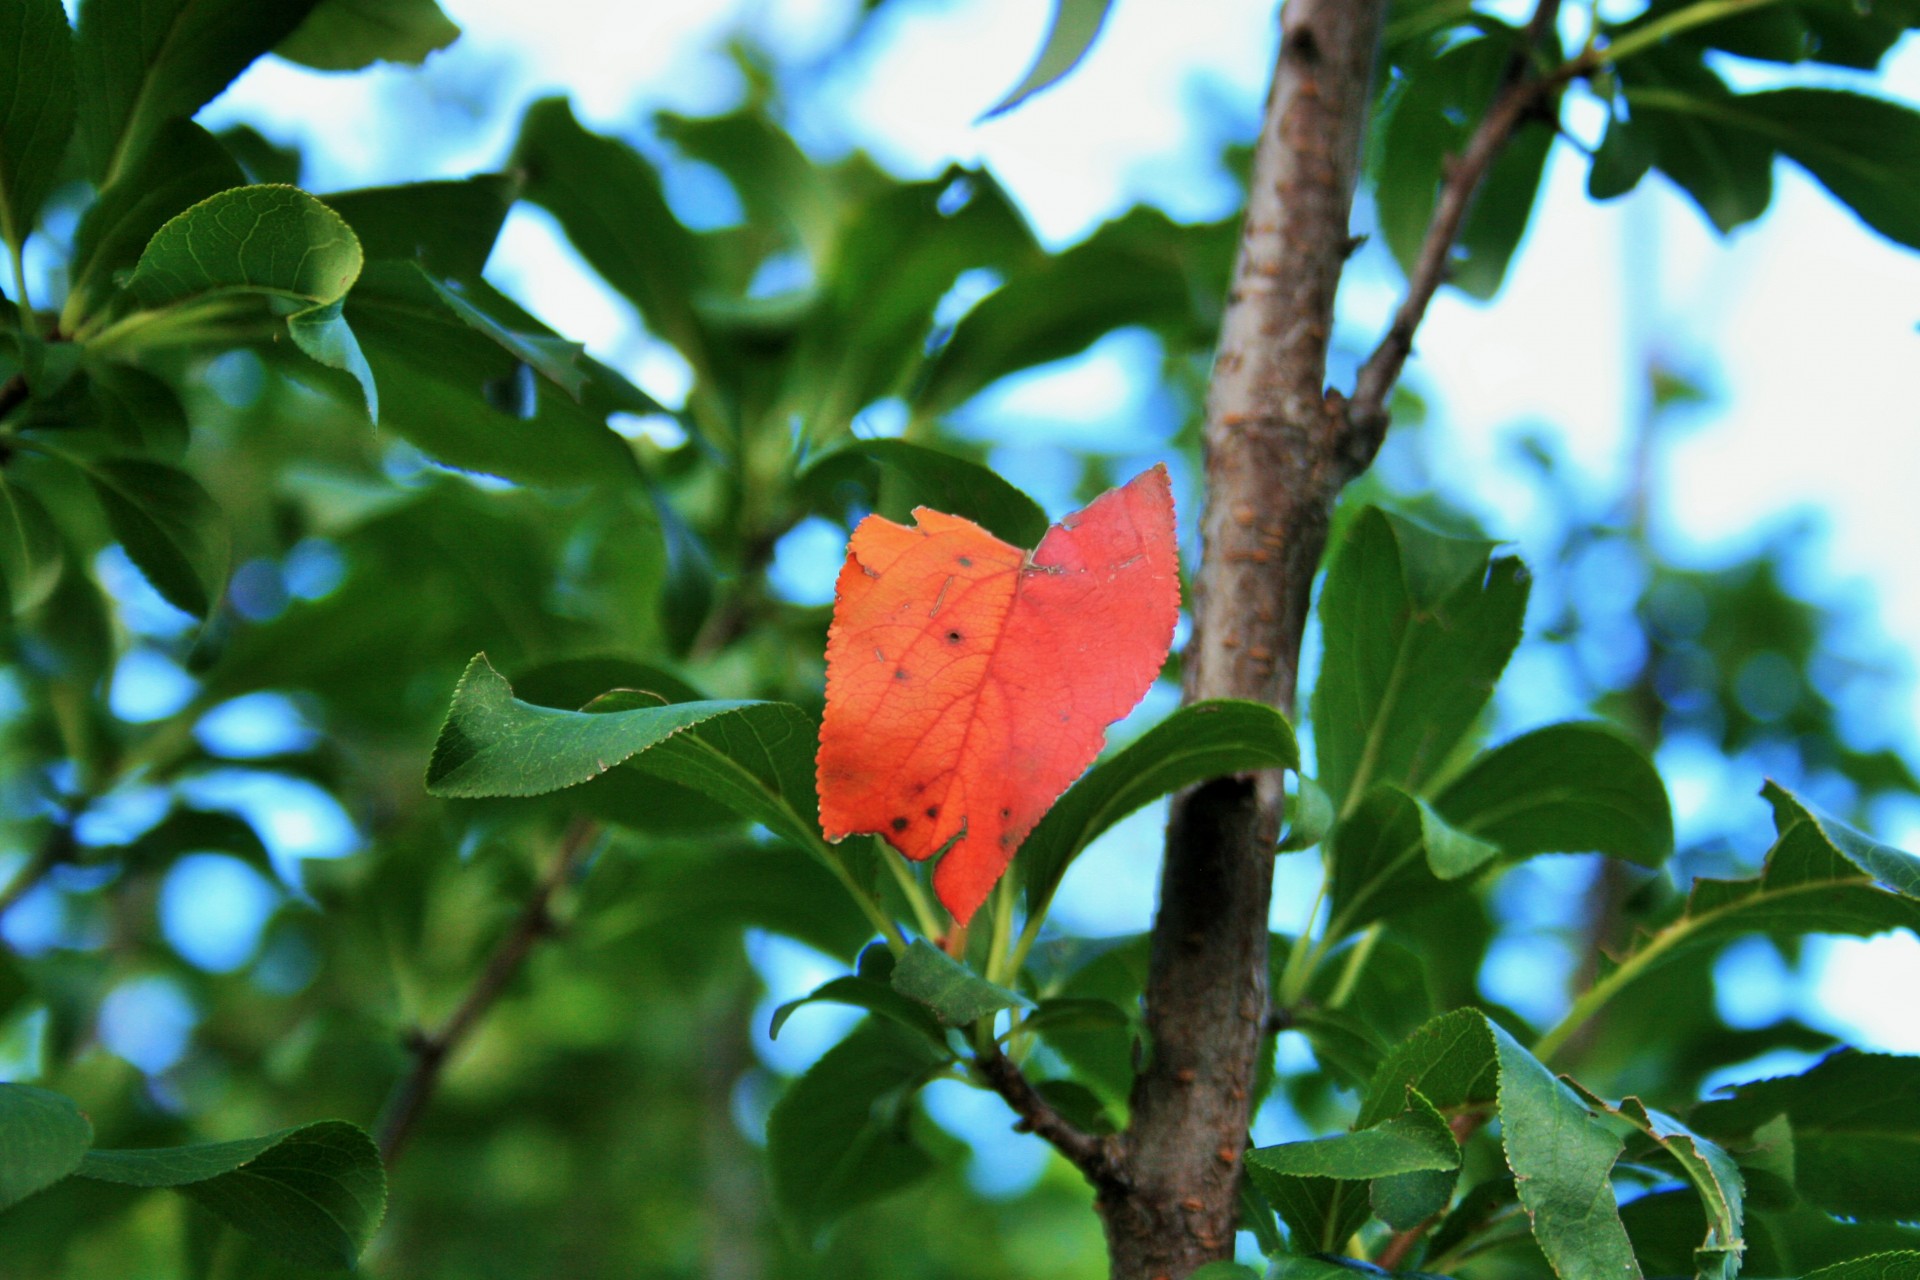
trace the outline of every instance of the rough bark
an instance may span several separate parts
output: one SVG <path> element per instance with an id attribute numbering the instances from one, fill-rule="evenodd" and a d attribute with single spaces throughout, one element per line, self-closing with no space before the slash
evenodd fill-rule
<path id="1" fill-rule="evenodd" d="M 1252 698 L 1291 710 L 1310 585 L 1326 541 L 1329 511 L 1340 486 L 1368 461 L 1350 456 L 1344 400 L 1324 388 L 1336 286 L 1351 246 L 1349 222 L 1384 0 L 1288 0 L 1281 16 L 1281 41 L 1207 408 L 1204 557 L 1195 581 L 1194 636 L 1185 656 L 1187 698 Z M 1115 1280 L 1174 1280 L 1231 1253 L 1255 1062 L 1267 1016 L 1267 916 L 1282 797 L 1278 773 L 1215 781 L 1175 797 L 1147 988 L 1150 1056 L 1134 1086 L 1122 1185 L 1104 1188 L 1100 1197 Z"/>

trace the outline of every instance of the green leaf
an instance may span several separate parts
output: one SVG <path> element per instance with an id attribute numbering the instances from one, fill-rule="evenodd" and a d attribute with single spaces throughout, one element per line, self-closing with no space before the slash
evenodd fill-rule
<path id="1" fill-rule="evenodd" d="M 534 485 L 614 485 L 638 483 L 642 478 L 631 448 L 605 424 L 604 412 L 579 404 L 534 380 L 511 352 L 452 311 L 417 265 L 403 261 L 370 262 L 346 305 L 378 384 L 386 390 L 384 426 L 446 465 Z M 488 303 L 518 327 L 545 340 L 549 332 L 491 292 Z M 597 376 L 592 361 L 579 361 L 590 378 Z"/>
<path id="2" fill-rule="evenodd" d="M 479 655 L 462 676 L 429 765 L 426 785 L 431 794 L 462 798 L 540 795 L 584 782 L 623 762 L 701 792 L 807 848 L 819 847 L 813 779 L 814 721 L 798 708 L 774 702 L 708 701 L 595 712 L 570 712 L 535 706 L 514 698 L 510 685 Z"/>
<path id="3" fill-rule="evenodd" d="M 80 1163 L 93 1139 L 92 1127 L 86 1116 L 66 1096 L 30 1086 L 0 1083 L 0 1209 L 4 1209 L 69 1175 Z"/>
<path id="4" fill-rule="evenodd" d="M 1684 54 L 1657 49 L 1647 51 L 1622 67 L 1627 104 L 1637 132 L 1651 150 L 1654 164 L 1692 198 L 1722 235 L 1759 216 L 1771 202 L 1773 146 L 1744 129 L 1726 127 L 1724 113 L 1734 98 L 1718 75 Z"/>
<path id="5" fill-rule="evenodd" d="M 172 1148 L 89 1151 L 75 1172 L 78 1176 L 136 1187 L 174 1187 L 274 1253 L 301 1265 L 350 1270 L 385 1215 L 386 1181 L 379 1154 L 368 1136 L 356 1126 L 340 1121 L 324 1121 L 252 1139 Z"/>
<path id="6" fill-rule="evenodd" d="M 1833 89 L 1789 88 L 1739 96 L 1721 106 L 1804 168 L 1873 229 L 1908 248 L 1920 248 L 1920 192 L 1916 192 L 1910 176 L 1920 161 L 1920 113 L 1902 103 Z"/>
<path id="7" fill-rule="evenodd" d="M 130 365 L 102 361 L 94 363 L 87 371 L 94 407 L 98 411 L 99 423 L 117 450 L 179 464 L 184 457 L 191 435 L 184 406 L 171 386 L 160 378 Z"/>
<path id="8" fill-rule="evenodd" d="M 1500 1069 L 1499 1111 L 1508 1164 L 1515 1176 L 1520 1202 L 1531 1222 L 1534 1237 L 1561 1280 L 1636 1280 L 1642 1274 L 1622 1224 L 1609 1176 L 1622 1147 L 1621 1140 L 1584 1106 L 1577 1095 L 1499 1027 L 1487 1022 Z"/>
<path id="9" fill-rule="evenodd" d="M 1694 1252 L 1700 1280 L 1735 1280 L 1746 1248 L 1744 1229 L 1745 1183 L 1732 1157 L 1718 1145 L 1694 1133 L 1673 1117 L 1649 1108 L 1638 1098 L 1628 1097 L 1616 1106 L 1576 1084 L 1574 1088 L 1588 1103 L 1646 1137 L 1677 1164 L 1699 1195 L 1708 1223 L 1706 1235 Z"/>
<path id="10" fill-rule="evenodd" d="M 1086 56 L 1106 19 L 1113 0 L 1055 0 L 1053 18 L 1044 44 L 1022 80 L 982 116 L 983 120 L 1005 113 L 1065 77 Z"/>
<path id="11" fill-rule="evenodd" d="M 524 174 L 524 197 L 552 212 L 571 242 L 598 274 L 637 306 L 650 330 L 677 348 L 698 370 L 705 367 L 707 336 L 693 305 L 703 249 L 668 209 L 657 173 L 639 153 L 625 143 L 587 131 L 578 123 L 564 99 L 538 101 L 527 110 L 512 162 L 514 171 Z"/>
<path id="12" fill-rule="evenodd" d="M 444 14 L 435 0 L 322 0 L 298 27 L 273 49 L 279 57 L 324 71 L 360 70 L 377 61 L 417 64 L 458 37 L 461 29 Z"/>
<path id="13" fill-rule="evenodd" d="M 1804 1280 L 1920 1280 L 1920 1251 L 1900 1251 L 1877 1254 L 1821 1268 L 1807 1274 Z"/>
<path id="14" fill-rule="evenodd" d="M 1405 1105 L 1409 1092 L 1416 1092 L 1444 1113 L 1493 1104 L 1498 1098 L 1498 1068 L 1485 1016 L 1473 1010 L 1456 1010 L 1427 1022 L 1392 1050 L 1373 1078 L 1355 1122 L 1357 1127 L 1371 1127 L 1398 1113 Z"/>
<path id="15" fill-rule="evenodd" d="M 1018 850 L 1015 867 L 1023 877 L 1030 911 L 1043 911 L 1072 861 L 1089 843 L 1123 817 L 1160 796 L 1210 778 L 1254 770 L 1297 768 L 1297 748 L 1288 722 L 1277 710 L 1264 704 L 1235 700 L 1211 700 L 1183 706 L 1123 749 L 1096 765 L 1057 801 Z"/>
<path id="16" fill-rule="evenodd" d="M 12 616 L 35 608 L 49 598 L 58 586 L 65 559 L 65 544 L 50 514 L 36 496 L 0 474 L 0 634 L 10 629 L 3 623 Z"/>
<path id="17" fill-rule="evenodd" d="M 1485 300 L 1495 297 L 1530 223 L 1547 161 L 1557 134 L 1553 126 L 1532 121 L 1521 126 L 1499 152 L 1474 197 L 1474 203 L 1460 233 L 1446 279 L 1473 298 Z"/>
<path id="18" fill-rule="evenodd" d="M 506 174 L 482 174 L 467 178 L 329 193 L 325 202 L 355 231 L 367 260 L 396 259 L 418 261 L 427 271 L 446 276 L 476 278 L 484 268 L 515 196 L 516 182 Z"/>
<path id="19" fill-rule="evenodd" d="M 1600 724 L 1561 724 L 1533 731 L 1480 755 L 1436 796 L 1432 806 L 1459 830 L 1496 845 L 1510 859 L 1544 853 L 1598 852 L 1657 868 L 1673 849 L 1672 815 L 1664 785 L 1643 750 L 1617 731 Z"/>
<path id="20" fill-rule="evenodd" d="M 988 981 L 923 939 L 915 939 L 891 973 L 892 990 L 933 1010 L 944 1024 L 963 1027 L 1005 1009 L 1032 1007 L 1032 1000 Z"/>
<path id="21" fill-rule="evenodd" d="M 292 340 L 319 363 L 350 373 L 362 387 L 370 416 L 377 417 L 377 400 L 372 373 L 342 312 L 342 302 L 364 265 L 361 245 L 346 222 L 319 200 L 292 186 L 251 186 L 220 192 L 165 222 L 143 251 L 127 286 L 142 306 L 152 309 L 179 308 L 244 295 L 264 296 L 286 320 Z"/>
<path id="22" fill-rule="evenodd" d="M 885 982 L 864 976 L 848 976 L 830 980 L 807 995 L 779 1006 L 773 1013 L 769 1027 L 769 1037 L 776 1039 L 789 1018 L 802 1007 L 815 1003 L 830 1003 L 857 1007 L 890 1020 L 910 1030 L 926 1036 L 937 1045 L 945 1045 L 944 1032 L 925 1004 L 901 995 Z"/>
<path id="23" fill-rule="evenodd" d="M 1697 1129 L 1733 1142 L 1753 1142 L 1768 1123 L 1783 1115 L 1791 1126 L 1792 1182 L 1802 1197 L 1830 1213 L 1863 1220 L 1892 1221 L 1920 1219 L 1920 1059 L 1844 1050 L 1831 1055 L 1805 1073 L 1736 1086 L 1731 1098 L 1710 1100 L 1697 1106 L 1689 1118 Z"/>
<path id="24" fill-rule="evenodd" d="M 1179 225 L 1157 210 L 1137 209 L 1096 229 L 1087 239 L 1012 276 L 962 316 L 911 393 L 915 415 L 935 418 L 948 414 L 1003 376 L 1078 353 L 1105 334 L 1123 326 L 1141 325 L 1185 339 L 1217 317 L 1202 314 L 1200 279 L 1224 279 L 1229 265 L 1221 261 L 1215 274 L 1207 275 L 1217 247 L 1230 248 L 1232 231 L 1216 226 Z"/>
<path id="25" fill-rule="evenodd" d="M 318 0 L 287 0 L 263 5 L 256 0 L 89 0 L 81 7 L 77 46 L 79 76 L 89 91 L 81 101 L 80 122 L 96 176 L 111 183 L 169 121 L 190 117 L 219 93 L 252 61 L 291 33 L 315 6 Z"/>
<path id="26" fill-rule="evenodd" d="M 221 192 L 243 185 L 247 181 L 227 150 L 206 130 L 189 120 L 173 120 L 164 125 L 135 157 L 117 180 L 105 186 L 78 224 L 73 247 L 73 282 L 62 315 L 62 328 L 72 333 L 101 312 L 116 295 L 115 277 L 133 268 L 153 235 L 175 215 Z"/>
<path id="27" fill-rule="evenodd" d="M 1287 809 L 1287 827 L 1277 848 L 1280 853 L 1294 852 L 1310 848 L 1324 841 L 1334 828 L 1337 815 L 1331 799 L 1318 783 L 1304 775 L 1297 775 L 1296 793 Z"/>
<path id="28" fill-rule="evenodd" d="M 1598 201 L 1612 200 L 1634 189 L 1652 166 L 1654 159 L 1652 144 L 1645 132 L 1632 119 L 1615 116 L 1610 118 L 1600 144 L 1593 156 L 1588 179 L 1588 195 Z"/>
<path id="29" fill-rule="evenodd" d="M 168 464 L 130 457 L 80 460 L 116 540 L 162 597 L 181 610 L 204 619 L 224 589 L 228 568 L 228 547 L 224 517 L 212 498 L 188 472 Z"/>
<path id="30" fill-rule="evenodd" d="M 1519 637 L 1527 596 L 1527 578 L 1517 559 L 1491 560 L 1491 543 L 1447 537 L 1369 507 L 1356 516 L 1330 568 L 1320 601 L 1322 626 L 1329 640 L 1312 703 L 1319 758 L 1318 780 L 1345 813 L 1355 807 L 1373 784 L 1388 781 L 1417 791 L 1440 771 L 1485 704 Z"/>
<path id="31" fill-rule="evenodd" d="M 805 1241 L 812 1242 L 824 1228 L 855 1207 L 895 1191 L 932 1170 L 933 1162 L 907 1132 L 913 1094 L 945 1060 L 924 1038 L 888 1023 L 869 1020 L 827 1053 L 789 1087 L 768 1117 L 767 1143 L 774 1202 Z"/>
<path id="32" fill-rule="evenodd" d="M 421 271 L 436 296 L 459 318 L 514 357 L 579 400 L 587 387 L 588 375 L 581 363 L 586 351 L 583 344 L 564 339 L 537 324 L 482 279 L 440 281 Z"/>
<path id="33" fill-rule="evenodd" d="M 1071 950 L 1075 958 L 1062 979 L 1041 985 L 1049 1000 L 1104 1004 L 1123 1012 L 1120 1025 L 1101 1025 L 1096 1020 L 1036 1021 L 1038 1014 L 1025 1022 L 1068 1065 L 1077 1080 L 1091 1087 L 1109 1109 L 1122 1115 L 1129 1097 L 1141 1038 L 1137 1016 L 1148 964 L 1148 940 L 1144 935 L 1130 938 L 1044 945 L 1035 953 L 1036 968 L 1063 950 Z"/>
<path id="34" fill-rule="evenodd" d="M 1432 806 L 1395 786 L 1381 785 L 1372 789 L 1356 809 L 1343 819 L 1334 832 L 1329 853 L 1331 918 L 1328 929 L 1331 936 L 1343 936 L 1372 921 L 1430 901 L 1439 884 L 1463 879 L 1497 861 L 1501 849 L 1449 824 Z"/>
<path id="35" fill-rule="evenodd" d="M 857 440 L 823 455 L 809 465 L 797 481 L 804 489 L 825 496 L 841 485 L 854 484 L 863 488 L 869 508 L 877 506 L 878 470 L 894 473 L 906 482 L 914 505 L 922 502 L 935 505 L 940 511 L 969 518 L 996 536 L 1019 548 L 1037 547 L 1050 523 L 1043 509 L 1028 496 L 985 466 L 932 448 L 900 440 Z"/>
<path id="36" fill-rule="evenodd" d="M 1446 1123 L 1429 1105 L 1423 1109 L 1409 1109 L 1368 1128 L 1317 1139 L 1252 1149 L 1247 1154 L 1247 1160 L 1279 1175 L 1316 1176 L 1350 1181 L 1367 1180 L 1408 1172 L 1458 1169 L 1460 1161 L 1459 1147 Z"/>
<path id="37" fill-rule="evenodd" d="M 60 0 L 0 0 L 0 48 L 9 51 L 0 61 L 0 239 L 18 249 L 34 225 L 41 205 L 57 178 L 74 129 L 76 106 L 76 89 L 73 38 Z"/>

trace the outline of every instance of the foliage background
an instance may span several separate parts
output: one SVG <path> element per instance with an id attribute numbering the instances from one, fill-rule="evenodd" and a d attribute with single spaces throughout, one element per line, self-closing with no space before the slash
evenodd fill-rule
<path id="1" fill-rule="evenodd" d="M 818 701 L 822 581 L 841 553 L 833 504 L 770 489 L 744 523 L 676 425 L 648 413 L 623 420 L 672 504 L 707 541 L 708 570 L 650 500 L 603 490 L 515 488 L 446 473 L 392 433 L 376 434 L 284 353 L 268 349 L 183 364 L 195 467 L 232 522 L 236 576 L 213 639 L 155 596 L 117 551 L 92 560 L 112 594 L 112 633 L 84 639 L 113 670 L 111 716 L 89 728 L 126 755 L 75 826 L 83 850 L 0 921 L 25 970 L 3 1034 L 11 1072 L 87 1098 L 97 1129 L 121 1146 L 251 1134 L 323 1115 L 370 1120 L 405 1067 L 404 1029 L 445 1016 L 534 882 L 557 828 L 525 806 L 429 802 L 418 779 L 454 679 L 473 651 L 516 673 L 585 653 L 646 659 L 673 650 L 715 694 Z M 771 1004 L 835 970 L 863 934 L 828 886 L 789 877 L 772 850 L 666 835 L 616 840 L 455 1067 L 394 1180 L 394 1214 L 366 1265 L 376 1274 L 1099 1275 L 1102 1251 L 1080 1179 L 1031 1140 L 1007 1134 L 999 1102 L 953 1084 L 935 1092 L 930 1145 L 978 1153 L 871 1207 L 818 1256 L 799 1248 L 768 1216 L 756 1141 L 778 1083 L 839 1035 L 831 1014 L 809 1012 L 774 1044 L 760 1034 Z M 1621 372 L 1578 371 L 1620 403 L 1610 445 L 1543 431 L 1507 436 L 1515 466 L 1460 475 L 1506 416 L 1497 397 L 1442 383 L 1428 427 L 1400 432 L 1374 487 L 1442 521 L 1481 516 L 1497 535 L 1521 539 L 1539 578 L 1530 645 L 1496 715 L 1501 734 L 1596 704 L 1655 741 L 1683 804 L 1678 876 L 1751 864 L 1763 771 L 1899 841 L 1914 815 L 1901 658 L 1842 610 L 1794 534 L 1702 563 L 1677 495 L 1708 493 L 1666 441 L 1714 398 L 1712 361 L 1663 333 L 1660 300 L 1635 299 Z M 1059 511 L 1163 453 L 1188 476 L 1213 306 L 1230 250 L 1234 149 L 1255 119 L 1241 83 L 1177 144 L 1211 174 L 1214 202 L 1174 208 L 1195 231 L 1143 221 L 1193 293 L 1071 368 L 968 395 L 912 429 L 992 462 Z M 691 164 L 692 135 L 618 100 L 582 109 L 658 161 L 677 220 L 723 242 L 729 196 L 790 254 L 758 291 L 831 242 L 837 206 L 902 182 L 851 153 L 857 69 L 892 57 L 857 15 L 771 10 L 740 26 L 733 50 L 660 71 L 682 110 L 788 122 L 822 167 L 775 175 L 709 139 L 711 166 Z M 289 154 L 284 105 L 241 141 L 260 176 L 295 177 L 318 191 L 502 163 L 519 103 L 493 101 L 499 64 L 454 49 L 417 72 L 371 72 L 381 110 Z M 1563 1008 L 1585 942 L 1627 887 L 1570 858 L 1515 871 L 1491 895 L 1487 961 L 1454 977 L 1544 1026 Z M 173 1202 L 65 1185 L 45 1194 L 0 1245 L 20 1274 L 168 1274 L 190 1222 Z M 555 288 L 583 270 L 556 245 L 545 215 L 517 209 L 490 276 L 671 404 L 675 363 L 602 286 Z M 1818 1014 L 1782 996 L 1797 950 L 1742 942 L 1718 965 L 1727 1035 L 1806 1055 L 1823 1047 Z M 1141 927 L 1150 901 L 1151 813 L 1086 862 L 1066 920 L 1091 933 Z M 968 206 L 982 230 L 921 301 L 952 319 L 990 280 L 1046 270 L 1043 255 L 983 183 Z M 15 674 L 9 839 L 23 862 L 46 829 L 51 723 L 32 678 Z M 1325 1131 L 1347 1102 L 1316 1082 L 1268 1110 L 1262 1141 Z M 1471 317 L 1439 315 L 1422 343 L 1434 366 L 1476 370 Z M 962 58 L 988 90 L 949 95 L 967 116 L 1006 84 L 1030 43 L 1008 38 L 1001 64 Z M 1373 251 L 1351 307 L 1356 344 L 1368 340 L 1391 261 Z M 271 67 L 206 118 L 242 128 L 276 91 Z M 857 390 L 843 403 L 861 431 L 886 432 L 903 411 Z M 854 326 L 893 262 L 845 282 Z M 1276 923 L 1297 923 L 1312 870 L 1285 880 Z M 1890 1048 L 1916 1048 L 1910 1008 L 1872 1033 Z M 1034 205 L 1049 249 L 1083 229 Z M 599 691 L 589 672 L 561 670 L 549 689 Z M 1079 319 L 1063 355 L 1104 331 L 1099 315 Z M 1059 404 L 1111 397 L 1091 427 Z M 1050 104 L 1085 130 L 1072 82 Z M 427 152 L 368 140 L 447 136 Z M 793 179 L 815 205 L 751 182 Z M 1309 1063 L 1282 1037 L 1282 1073 Z M 1037 170 L 1072 153 L 1037 143 Z M 235 810 L 252 830 L 193 815 Z M 912 22 L 897 0 L 871 22 Z M 847 329 L 814 366 L 826 379 Z M 1610 446 L 1629 462 L 1593 467 Z"/>

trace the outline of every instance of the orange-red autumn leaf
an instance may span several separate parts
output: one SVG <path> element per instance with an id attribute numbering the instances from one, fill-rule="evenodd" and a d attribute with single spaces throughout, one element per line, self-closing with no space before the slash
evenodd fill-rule
<path id="1" fill-rule="evenodd" d="M 970 920 L 1038 820 L 1102 750 L 1106 727 L 1136 705 L 1160 671 L 1171 643 L 1179 606 L 1173 507 L 1166 470 L 1158 465 L 1052 527 L 1031 554 L 1009 545 L 968 520 L 919 507 L 911 529 L 873 515 L 856 526 L 839 580 L 827 651 L 827 700 L 817 764 L 822 826 L 830 841 L 863 831 L 878 834 L 911 860 L 946 851 L 933 875 L 936 893 L 960 923 Z"/>

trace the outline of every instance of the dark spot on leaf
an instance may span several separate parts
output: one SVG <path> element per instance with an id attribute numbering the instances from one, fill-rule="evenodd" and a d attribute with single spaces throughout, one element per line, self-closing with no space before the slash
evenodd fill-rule
<path id="1" fill-rule="evenodd" d="M 957 643 L 963 638 L 961 633 L 956 630 L 950 630 L 946 635 L 946 640 L 950 643 Z"/>
<path id="2" fill-rule="evenodd" d="M 1008 818 L 1011 816 L 1011 812 L 1009 808 L 1002 808 L 999 815 L 1003 818 Z"/>
<path id="3" fill-rule="evenodd" d="M 963 567 L 971 567 L 973 562 L 971 558 L 964 555 L 957 557 L 957 563 Z"/>
<path id="4" fill-rule="evenodd" d="M 927 819 L 937 819 L 939 812 L 939 806 L 928 806 L 925 811 Z"/>
<path id="5" fill-rule="evenodd" d="M 897 668 L 894 674 L 894 678 L 899 681 L 906 681 L 911 679 L 910 674 L 903 668 Z"/>
<path id="6" fill-rule="evenodd" d="M 1004 847 L 1008 845 L 1011 839 L 1010 834 L 1004 833 L 999 838 L 998 842 L 1000 846 Z"/>
<path id="7" fill-rule="evenodd" d="M 904 817 L 895 817 L 891 822 L 892 831 L 901 832 L 907 829 L 909 825 L 909 820 Z"/>
<path id="8" fill-rule="evenodd" d="M 1059 716 L 1059 720 L 1063 723 L 1069 722 L 1071 718 L 1070 713 L 1062 712 Z"/>

